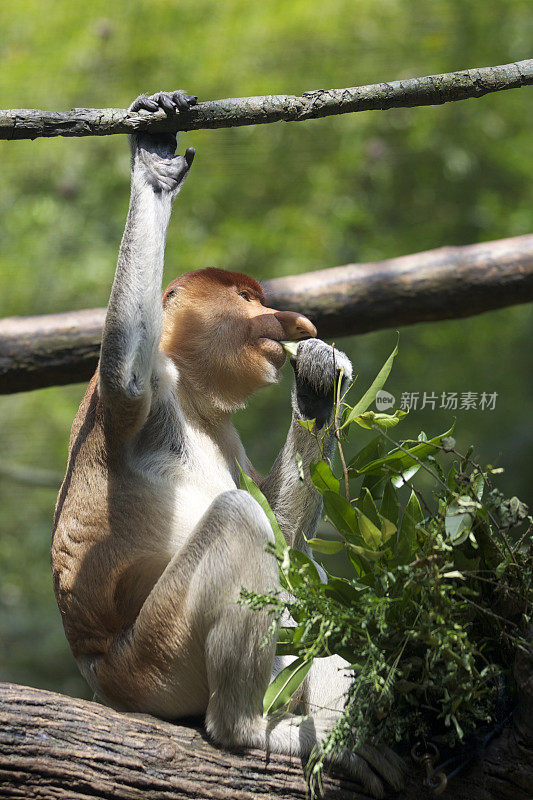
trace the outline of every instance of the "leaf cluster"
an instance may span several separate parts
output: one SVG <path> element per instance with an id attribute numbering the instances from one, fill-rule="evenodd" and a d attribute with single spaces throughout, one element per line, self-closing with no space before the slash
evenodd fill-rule
<path id="1" fill-rule="evenodd" d="M 435 736 L 451 746 L 463 742 L 481 726 L 497 722 L 513 692 L 512 667 L 517 648 L 525 646 L 526 630 L 531 620 L 533 573 L 533 520 L 517 497 L 507 498 L 492 484 L 502 469 L 483 468 L 472 458 L 473 448 L 463 455 L 457 451 L 452 429 L 429 439 L 422 431 L 416 440 L 394 441 L 388 432 L 402 417 L 367 411 L 390 372 L 396 348 L 363 398 L 353 406 L 339 396 L 333 424 L 342 454 L 342 440 L 358 426 L 374 428 L 376 436 L 347 463 L 342 456 L 343 476 L 339 476 L 325 458 L 310 465 L 310 478 L 323 499 L 325 515 L 335 530 L 335 536 L 309 539 L 308 544 L 313 553 L 344 556 L 342 575 L 330 571 L 324 584 L 311 557 L 289 547 L 278 553 L 282 585 L 291 592 L 287 604 L 277 595 L 257 597 L 246 592 L 246 601 L 270 610 L 278 620 L 286 605 L 295 625 L 279 630 L 278 653 L 297 657 L 270 685 L 264 703 L 265 714 L 285 708 L 315 659 L 336 653 L 346 659 L 354 678 L 343 713 L 313 769 L 318 776 L 325 757 L 341 747 L 360 747 L 366 740 L 387 744 Z M 311 435 L 317 435 L 312 424 L 307 426 Z"/>

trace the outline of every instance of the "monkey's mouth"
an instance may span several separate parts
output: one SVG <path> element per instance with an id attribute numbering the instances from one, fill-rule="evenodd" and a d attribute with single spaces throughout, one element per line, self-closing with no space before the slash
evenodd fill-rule
<path id="1" fill-rule="evenodd" d="M 279 369 L 284 364 L 286 357 L 286 353 L 279 340 L 268 337 L 259 337 L 258 343 L 263 354 Z"/>

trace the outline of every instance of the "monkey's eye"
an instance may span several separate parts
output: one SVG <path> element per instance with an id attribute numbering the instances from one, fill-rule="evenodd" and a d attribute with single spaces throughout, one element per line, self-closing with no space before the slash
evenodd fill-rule
<path id="1" fill-rule="evenodd" d="M 247 291 L 241 291 L 240 293 L 239 291 L 239 296 L 244 298 L 246 301 L 250 302 L 251 300 L 251 298 Z"/>

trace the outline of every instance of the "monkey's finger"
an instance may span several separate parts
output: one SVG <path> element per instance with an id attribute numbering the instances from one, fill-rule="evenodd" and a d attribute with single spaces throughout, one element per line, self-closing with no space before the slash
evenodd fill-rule
<path id="1" fill-rule="evenodd" d="M 188 111 L 191 106 L 196 104 L 197 100 L 197 96 L 188 95 L 182 90 L 178 90 L 172 93 L 172 98 L 181 111 Z"/>
<path id="2" fill-rule="evenodd" d="M 157 111 L 159 107 L 158 103 L 154 100 L 150 98 L 145 95 L 141 95 L 132 103 L 130 107 L 130 111 L 134 112 L 142 109 L 150 111 Z"/>
<path id="3" fill-rule="evenodd" d="M 162 107 L 167 114 L 172 115 L 176 113 L 176 107 L 175 103 L 167 93 L 163 92 L 160 92 L 155 96 L 160 107 Z"/>
<path id="4" fill-rule="evenodd" d="M 189 147 L 186 151 L 184 157 L 187 164 L 188 168 L 190 168 L 193 162 L 195 155 L 195 148 L 193 147 Z"/>
<path id="5" fill-rule="evenodd" d="M 189 104 L 185 97 L 184 93 L 174 93 L 173 98 L 174 103 L 175 103 L 179 110 L 183 111 L 187 111 L 189 108 Z"/>

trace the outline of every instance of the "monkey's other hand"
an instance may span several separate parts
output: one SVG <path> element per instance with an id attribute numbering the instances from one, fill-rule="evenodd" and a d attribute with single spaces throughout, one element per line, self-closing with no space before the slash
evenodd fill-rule
<path id="1" fill-rule="evenodd" d="M 335 391 L 341 369 L 343 373 L 341 385 L 341 394 L 345 391 L 352 377 L 352 366 L 350 361 L 344 353 L 318 339 L 309 339 L 299 343 L 296 357 L 290 359 L 295 373 L 295 390 L 294 394 L 295 412 L 305 419 L 316 419 L 317 428 L 321 428 L 330 419 L 333 409 Z"/>
<path id="2" fill-rule="evenodd" d="M 157 191 L 166 191 L 176 195 L 187 176 L 194 157 L 194 148 L 188 148 L 184 157 L 174 156 L 177 144 L 177 135 L 173 133 L 160 133 L 154 134 L 140 133 L 129 136 L 132 155 L 132 165 L 141 168 L 148 182 Z M 182 89 L 171 92 L 159 92 L 149 96 L 141 95 L 130 105 L 129 112 L 134 113 L 141 111 L 155 112 L 162 108 L 168 117 L 188 110 L 197 103 L 197 97 L 185 93 Z"/>

